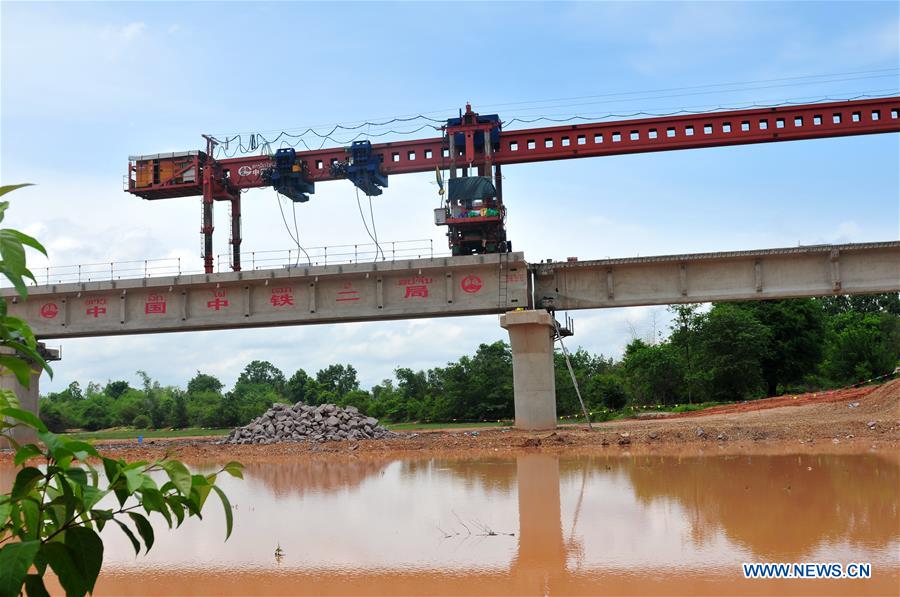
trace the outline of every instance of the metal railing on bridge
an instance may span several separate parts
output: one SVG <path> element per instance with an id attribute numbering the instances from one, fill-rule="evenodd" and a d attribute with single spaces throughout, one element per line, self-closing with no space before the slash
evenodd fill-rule
<path id="1" fill-rule="evenodd" d="M 291 267 L 320 266 L 441 257 L 450 253 L 435 253 L 432 239 L 389 241 L 376 244 L 357 244 L 247 252 L 241 254 L 242 267 L 246 270 L 279 269 Z M 203 270 L 199 259 L 172 258 L 105 262 L 32 268 L 35 279 L 30 285 L 44 285 L 201 274 Z M 218 273 L 231 271 L 231 253 L 217 255 L 216 264 Z M 4 277 L 0 282 L 0 287 L 11 287 Z"/>

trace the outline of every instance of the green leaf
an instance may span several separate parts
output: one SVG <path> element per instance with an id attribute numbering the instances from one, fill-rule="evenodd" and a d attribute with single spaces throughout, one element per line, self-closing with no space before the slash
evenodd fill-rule
<path id="1" fill-rule="evenodd" d="M 154 542 L 154 533 L 152 527 L 146 517 L 138 513 L 132 512 L 127 513 L 132 519 L 138 531 L 146 546 L 146 551 L 148 553 Z"/>
<path id="2" fill-rule="evenodd" d="M 85 470 L 79 467 L 72 467 L 65 469 L 64 474 L 70 479 L 74 482 L 80 485 L 85 486 L 87 485 L 87 474 Z"/>
<path id="3" fill-rule="evenodd" d="M 50 597 L 44 585 L 42 575 L 40 574 L 28 574 L 25 579 L 25 589 L 28 597 Z"/>
<path id="4" fill-rule="evenodd" d="M 21 277 L 22 273 L 26 268 L 26 257 L 24 248 L 21 243 L 12 239 L 0 235 L 0 257 L 2 257 L 4 267 L 7 271 L 6 273 L 7 277 L 17 276 Z"/>
<path id="5" fill-rule="evenodd" d="M 183 522 L 185 517 L 184 512 L 184 507 L 177 499 L 173 498 L 167 499 L 167 503 L 172 512 L 175 516 L 177 520 L 177 525 L 175 525 L 179 527 Z"/>
<path id="6" fill-rule="evenodd" d="M 25 467 L 19 471 L 16 477 L 11 494 L 13 499 L 25 497 L 31 491 L 39 479 L 43 478 L 44 474 L 38 469 L 34 467 Z"/>
<path id="7" fill-rule="evenodd" d="M 233 526 L 233 514 L 231 505 L 226 495 L 222 489 L 215 485 L 211 485 L 212 489 L 218 494 L 222 502 L 225 513 L 226 523 L 226 542 L 231 534 Z"/>
<path id="8" fill-rule="evenodd" d="M 112 520 L 117 524 L 130 540 L 135 551 L 135 556 L 139 555 L 140 551 L 140 543 L 134 535 L 132 531 L 122 522 L 116 519 Z"/>
<path id="9" fill-rule="evenodd" d="M 0 236 L 6 236 L 23 245 L 29 246 L 37 250 L 46 256 L 47 252 L 43 245 L 38 241 L 32 237 L 17 230 L 11 229 L 0 230 Z"/>
<path id="10" fill-rule="evenodd" d="M 103 559 L 104 547 L 102 541 L 96 532 L 88 528 L 76 526 L 65 531 L 65 545 L 71 549 L 73 562 L 85 581 L 88 592 L 93 592 L 94 586 L 101 569 Z"/>
<path id="11" fill-rule="evenodd" d="M 141 492 L 141 502 L 148 513 L 152 511 L 156 511 L 162 514 L 167 521 L 169 527 L 171 528 L 172 524 L 171 516 L 167 507 L 166 502 L 161 492 L 153 488 L 143 488 Z"/>
<path id="12" fill-rule="evenodd" d="M 43 582 L 42 573 L 40 574 L 30 574 L 26 576 L 25 583 L 25 589 L 28 597 L 50 597 L 50 596 L 45 587 Z"/>
<path id="13" fill-rule="evenodd" d="M 103 497 L 110 492 L 107 490 L 101 490 L 93 486 L 88 486 L 84 488 L 83 497 L 84 508 L 88 510 L 92 509 Z"/>
<path id="14" fill-rule="evenodd" d="M 0 366 L 4 367 L 14 374 L 18 382 L 26 388 L 30 386 L 32 368 L 30 364 L 18 357 L 11 355 L 4 355 L 0 357 Z"/>
<path id="15" fill-rule="evenodd" d="M 163 462 L 162 466 L 175 486 L 182 495 L 189 496 L 191 488 L 191 475 L 186 466 L 182 462 L 172 460 Z"/>
<path id="16" fill-rule="evenodd" d="M 124 475 L 126 480 L 126 486 L 129 493 L 133 493 L 143 485 L 144 475 L 142 471 L 137 469 L 129 469 L 124 471 Z"/>
<path id="17" fill-rule="evenodd" d="M 0 597 L 15 597 L 19 595 L 27 573 L 35 558 L 42 544 L 38 540 L 6 544 L 0 551 Z"/>
<path id="18" fill-rule="evenodd" d="M 40 539 L 37 533 L 38 529 L 40 516 L 38 503 L 36 499 L 25 499 L 20 502 L 21 509 L 25 523 L 25 527 L 27 531 L 26 536 L 32 539 Z"/>
<path id="19" fill-rule="evenodd" d="M 224 466 L 223 470 L 228 473 L 232 476 L 243 480 L 243 464 L 239 462 L 235 461 L 231 461 Z"/>
<path id="20" fill-rule="evenodd" d="M 83 461 L 87 456 L 100 457 L 94 446 L 87 442 L 76 440 L 66 439 L 66 448 L 75 454 L 76 458 Z"/>
<path id="21" fill-rule="evenodd" d="M 194 499 L 197 505 L 198 509 L 202 509 L 208 496 L 210 491 L 211 483 L 204 475 L 193 475 L 192 478 L 193 481 L 192 486 L 191 498 Z"/>
<path id="22" fill-rule="evenodd" d="M 74 561 L 72 551 L 66 544 L 58 541 L 52 541 L 42 545 L 41 552 L 57 576 L 59 581 L 66 593 L 67 597 L 82 597 L 88 592 L 87 581 Z"/>
<path id="23" fill-rule="evenodd" d="M 0 497 L 0 529 L 2 529 L 10 515 L 12 508 L 12 503 L 7 499 L 3 499 L 7 496 L 2 496 L 4 497 Z"/>
<path id="24" fill-rule="evenodd" d="M 8 185 L 0 186 L 0 196 L 17 189 L 29 186 L 34 186 L 34 183 L 20 183 L 22 184 Z M 2 207 L 5 209 L 8 205 L 8 202 L 3 202 L 7 205 Z"/>
<path id="25" fill-rule="evenodd" d="M 15 454 L 14 463 L 17 467 L 31 458 L 42 454 L 41 450 L 34 444 L 26 444 L 18 449 Z"/>
<path id="26" fill-rule="evenodd" d="M 115 482 L 124 463 L 107 457 L 102 457 L 102 461 L 105 474 L 109 483 L 111 484 Z"/>

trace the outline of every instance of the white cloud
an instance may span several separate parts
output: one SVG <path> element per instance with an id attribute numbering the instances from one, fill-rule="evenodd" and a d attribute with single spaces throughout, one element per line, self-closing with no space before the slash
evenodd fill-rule
<path id="1" fill-rule="evenodd" d="M 131 22 L 122 27 L 113 29 L 113 34 L 127 41 L 130 41 L 139 36 L 142 35 L 146 27 L 144 22 Z"/>

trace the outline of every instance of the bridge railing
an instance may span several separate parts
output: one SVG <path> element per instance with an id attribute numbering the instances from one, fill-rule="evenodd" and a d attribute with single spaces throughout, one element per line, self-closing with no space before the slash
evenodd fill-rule
<path id="1" fill-rule="evenodd" d="M 380 242 L 377 246 L 373 243 L 302 248 L 295 248 L 284 250 L 256 251 L 241 253 L 241 261 L 242 269 L 249 270 L 267 269 L 302 266 L 319 266 L 413 259 L 432 258 L 450 254 L 435 253 L 432 239 Z M 217 256 L 217 271 L 230 271 L 231 254 L 221 254 Z"/>
<path id="2" fill-rule="evenodd" d="M 277 269 L 301 266 L 317 266 L 441 257 L 450 253 L 435 253 L 432 239 L 390 241 L 374 244 L 341 245 L 251 252 L 241 253 L 241 264 L 243 270 Z M 187 275 L 203 273 L 199 259 L 174 258 L 104 262 L 31 268 L 36 280 L 31 285 L 43 285 Z M 216 272 L 231 272 L 231 253 L 217 255 Z M 0 287 L 12 286 L 3 277 L 0 281 Z"/>

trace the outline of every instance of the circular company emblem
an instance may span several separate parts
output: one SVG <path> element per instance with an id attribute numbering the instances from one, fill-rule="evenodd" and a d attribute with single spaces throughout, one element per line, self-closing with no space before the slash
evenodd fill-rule
<path id="1" fill-rule="evenodd" d="M 461 287 L 464 292 L 469 293 L 475 293 L 481 290 L 483 283 L 481 278 L 473 275 L 470 275 L 462 279 L 461 283 Z"/>
<path id="2" fill-rule="evenodd" d="M 42 318 L 53 319 L 58 315 L 59 310 L 58 306 L 54 303 L 47 303 L 42 306 L 40 310 L 40 314 Z"/>
<path id="3" fill-rule="evenodd" d="M 249 176 L 252 172 L 252 170 L 251 166 L 245 165 L 246 166 L 241 166 L 238 170 L 239 177 L 240 176 Z"/>

